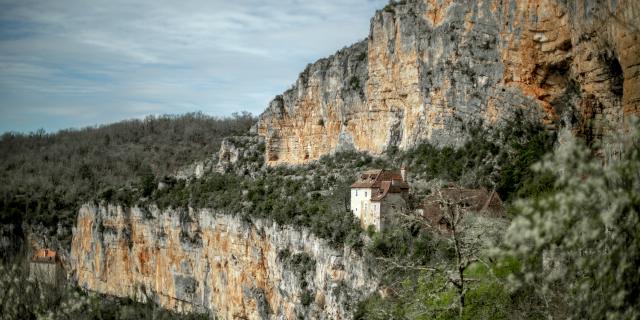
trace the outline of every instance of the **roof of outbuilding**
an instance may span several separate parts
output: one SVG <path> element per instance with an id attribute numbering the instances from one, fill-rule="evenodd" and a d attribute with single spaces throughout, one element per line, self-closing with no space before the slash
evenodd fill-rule
<path id="1" fill-rule="evenodd" d="M 436 193 L 426 196 L 423 202 L 423 206 L 430 209 L 440 207 L 439 201 L 444 200 L 449 201 L 454 204 L 466 206 L 473 211 L 486 211 L 496 216 L 504 216 L 505 210 L 503 203 L 498 194 L 494 191 L 490 192 L 484 188 L 476 189 L 470 189 L 453 187 L 439 189 Z"/>

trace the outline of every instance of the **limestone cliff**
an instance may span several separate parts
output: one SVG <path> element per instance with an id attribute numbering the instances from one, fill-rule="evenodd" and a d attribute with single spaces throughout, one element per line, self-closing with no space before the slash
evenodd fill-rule
<path id="1" fill-rule="evenodd" d="M 307 67 L 290 90 L 275 98 L 260 118 L 255 130 L 266 139 L 266 159 L 269 164 L 303 163 L 340 149 L 352 148 L 378 154 L 393 145 L 405 150 L 423 139 L 442 145 L 458 145 L 464 140 L 464 124 L 479 120 L 490 126 L 512 116 L 522 114 L 553 127 L 563 125 L 572 127 L 576 133 L 596 138 L 607 132 L 606 123 L 618 125 L 626 116 L 640 112 L 640 2 L 633 0 L 581 1 L 569 0 L 409 0 L 394 3 L 377 12 L 371 21 L 370 33 L 367 39 Z"/>
<path id="2" fill-rule="evenodd" d="M 157 208 L 124 208 L 119 206 L 86 204 L 80 209 L 72 243 L 71 262 L 78 284 L 85 289 L 112 295 L 151 299 L 163 306 L 181 312 L 211 310 L 223 318 L 260 319 L 294 319 L 298 317 L 325 319 L 349 319 L 357 300 L 375 289 L 376 282 L 361 259 L 349 250 L 336 250 L 307 232 L 288 227 L 284 227 L 262 220 L 249 220 L 205 210 L 161 210 Z"/>

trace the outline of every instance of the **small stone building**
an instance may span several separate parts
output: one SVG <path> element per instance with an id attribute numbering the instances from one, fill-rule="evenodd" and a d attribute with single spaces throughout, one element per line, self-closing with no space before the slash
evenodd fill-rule
<path id="1" fill-rule="evenodd" d="M 424 217 L 433 227 L 442 231 L 446 231 L 448 227 L 441 204 L 442 201 L 446 201 L 454 205 L 458 205 L 463 207 L 470 212 L 484 215 L 492 217 L 505 217 L 505 209 L 503 203 L 498 194 L 494 191 L 490 192 L 483 188 L 479 189 L 470 189 L 455 187 L 442 188 L 425 197 L 422 206 L 422 213 Z"/>
<path id="2" fill-rule="evenodd" d="M 351 185 L 351 210 L 355 216 L 359 219 L 363 228 L 367 228 L 371 225 L 378 231 L 382 231 L 389 217 L 406 209 L 406 200 L 408 195 L 409 187 L 406 181 L 406 171 L 404 167 L 400 170 L 386 170 L 382 169 L 365 171 L 360 174 L 357 181 Z"/>
<path id="3" fill-rule="evenodd" d="M 48 249 L 38 249 L 34 255 L 30 263 L 30 279 L 46 283 L 57 286 L 59 285 L 63 285 L 65 281 L 65 275 L 60 258 L 54 250 Z"/>

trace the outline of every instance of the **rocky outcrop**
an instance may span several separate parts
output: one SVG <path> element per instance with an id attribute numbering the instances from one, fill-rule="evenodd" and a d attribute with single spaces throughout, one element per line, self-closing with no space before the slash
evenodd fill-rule
<path id="1" fill-rule="evenodd" d="M 211 172 L 226 173 L 233 173 L 237 175 L 248 175 L 255 176 L 262 168 L 264 164 L 264 139 L 258 135 L 252 134 L 251 135 L 235 136 L 225 137 L 221 143 L 219 151 L 207 159 L 198 161 L 180 168 L 172 175 L 167 178 L 190 181 L 200 179 Z M 162 188 L 166 186 L 166 183 L 162 182 L 159 187 Z"/>
<path id="2" fill-rule="evenodd" d="M 627 115 L 640 114 L 640 2 L 633 0 L 598 1 L 554 0 L 409 0 L 394 3 L 377 12 L 371 21 L 370 35 L 367 39 L 307 67 L 292 88 L 274 99 L 260 117 L 256 130 L 266 141 L 266 159 L 269 164 L 290 163 L 297 164 L 316 159 L 325 154 L 348 148 L 379 154 L 391 145 L 406 149 L 423 140 L 442 145 L 460 145 L 465 137 L 465 124 L 481 120 L 488 126 L 498 125 L 505 119 L 523 115 L 554 128 L 560 125 L 572 127 L 576 133 L 595 139 L 608 132 L 607 125 L 619 125 Z"/>
<path id="3" fill-rule="evenodd" d="M 199 179 L 203 177 L 207 173 L 211 172 L 215 165 L 215 159 L 205 159 L 207 160 L 198 161 L 180 168 L 178 169 L 173 177 L 180 180 L 188 180 Z"/>
<path id="4" fill-rule="evenodd" d="M 377 284 L 362 260 L 348 249 L 336 250 L 304 230 L 280 226 L 264 220 L 250 220 L 205 210 L 180 210 L 136 207 L 124 208 L 119 206 L 86 204 L 80 210 L 72 244 L 71 261 L 77 283 L 86 289 L 111 295 L 150 299 L 165 307 L 182 312 L 211 310 L 224 319 L 293 319 L 299 317 L 325 319 L 350 319 L 355 303 L 361 298 L 374 290 Z"/>
<path id="5" fill-rule="evenodd" d="M 218 161 L 215 168 L 216 172 L 221 173 L 233 173 L 237 175 L 249 175 L 253 176 L 257 174 L 264 165 L 264 143 L 262 138 L 256 135 L 249 135 L 245 136 L 238 136 L 228 137 L 223 140 L 218 155 Z"/>

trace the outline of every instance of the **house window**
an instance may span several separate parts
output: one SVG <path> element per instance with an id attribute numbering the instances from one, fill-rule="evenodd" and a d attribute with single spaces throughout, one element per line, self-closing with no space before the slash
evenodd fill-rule
<path id="1" fill-rule="evenodd" d="M 367 196 L 367 192 L 365 190 L 365 198 Z"/>
<path id="2" fill-rule="evenodd" d="M 359 195 L 358 194 L 357 190 L 355 190 L 355 196 Z"/>

